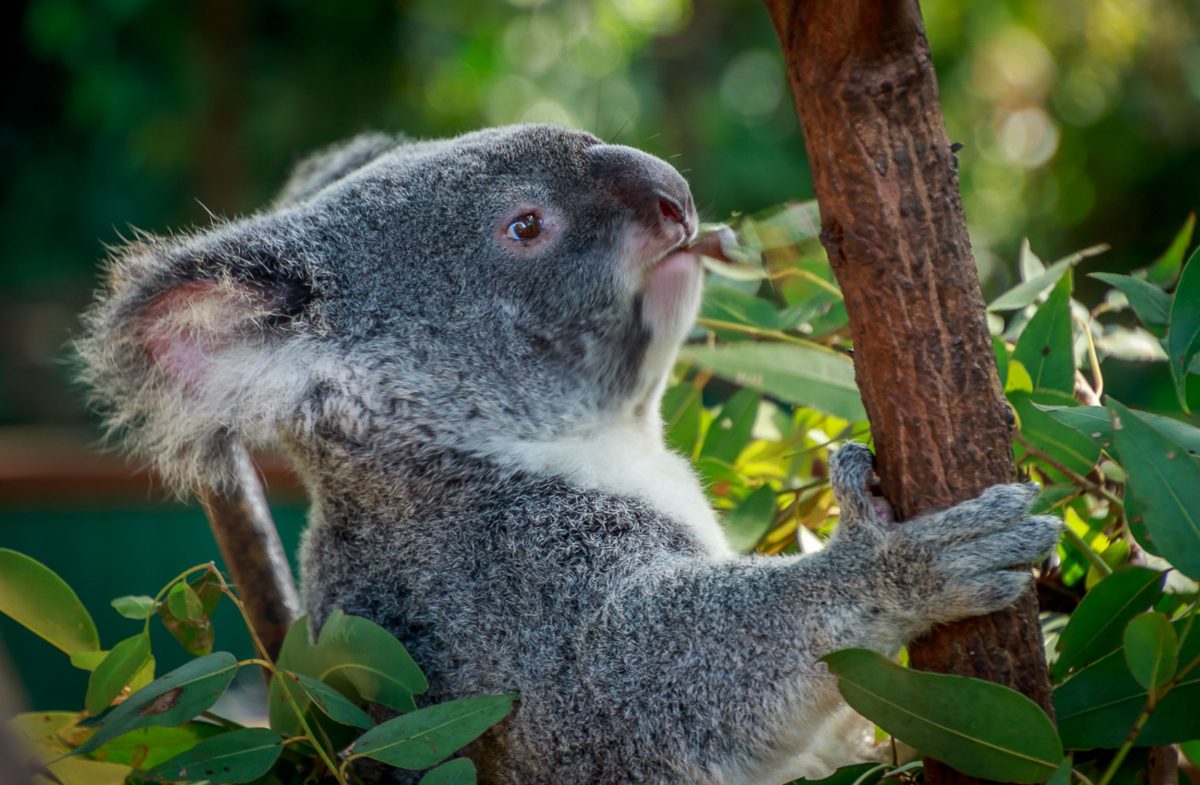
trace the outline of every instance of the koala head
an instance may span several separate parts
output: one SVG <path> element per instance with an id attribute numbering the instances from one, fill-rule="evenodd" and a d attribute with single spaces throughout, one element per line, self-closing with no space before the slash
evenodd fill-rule
<path id="1" fill-rule="evenodd" d="M 116 252 L 78 344 L 87 380 L 112 424 L 178 488 L 224 482 L 230 439 L 261 447 L 282 441 L 302 452 L 325 445 L 378 451 L 421 442 L 484 452 L 501 440 L 546 440 L 624 418 L 658 428 L 657 401 L 678 345 L 694 320 L 702 277 L 697 257 L 683 248 L 696 232 L 697 216 L 687 184 L 671 166 L 650 155 L 573 130 L 537 125 L 491 129 L 447 140 L 408 142 L 380 135 L 361 137 L 301 164 L 271 209 L 188 235 L 142 237 Z"/>

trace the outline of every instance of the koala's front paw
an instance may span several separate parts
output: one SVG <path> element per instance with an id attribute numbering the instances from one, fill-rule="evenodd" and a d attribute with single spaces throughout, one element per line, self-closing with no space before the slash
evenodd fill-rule
<path id="1" fill-rule="evenodd" d="M 1028 570 L 1015 568 L 1034 563 L 1055 546 L 1062 525 L 1057 517 L 1028 515 L 1028 508 L 1038 490 L 1035 484 L 995 485 L 973 500 L 899 524 L 891 524 L 890 507 L 871 490 L 874 483 L 873 456 L 863 444 L 848 444 L 830 458 L 831 483 L 842 514 L 836 539 L 841 550 L 867 560 L 862 569 L 869 572 L 874 602 L 906 620 L 905 624 L 914 634 L 934 624 L 992 612 L 1011 605 L 1033 580 Z"/>
<path id="2" fill-rule="evenodd" d="M 1026 483 L 993 486 L 976 498 L 959 504 L 947 510 L 922 516 L 895 529 L 896 556 L 928 560 L 928 586 L 915 588 L 927 598 L 923 605 L 929 621 L 937 623 L 993 612 L 1011 605 L 1033 581 L 1028 569 L 1018 569 L 1042 559 L 1057 543 L 1062 524 L 1058 518 L 1050 516 L 1030 516 L 1027 511 L 1037 492 L 1037 485 Z"/>

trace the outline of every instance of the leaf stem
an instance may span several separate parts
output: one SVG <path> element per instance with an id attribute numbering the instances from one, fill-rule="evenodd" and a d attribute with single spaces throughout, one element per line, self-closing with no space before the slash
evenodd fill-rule
<path id="1" fill-rule="evenodd" d="M 1012 436 L 1025 448 L 1027 452 L 1058 471 L 1074 483 L 1087 491 L 1103 498 L 1123 510 L 1123 501 L 1114 494 L 1096 483 L 1068 468 L 1055 458 L 1036 446 L 1021 431 L 1015 431 Z"/>
<path id="2" fill-rule="evenodd" d="M 793 336 L 779 330 L 761 328 L 730 322 L 705 318 L 700 318 L 695 322 L 701 326 L 712 330 L 723 329 L 756 337 L 772 339 L 782 342 L 828 351 L 833 350 L 815 341 Z"/>
<path id="3" fill-rule="evenodd" d="M 1114 570 L 1103 559 L 1082 537 L 1072 530 L 1069 524 L 1065 524 L 1062 528 L 1064 536 L 1103 576 L 1111 575 Z"/>
<path id="4" fill-rule="evenodd" d="M 1132 748 L 1138 736 L 1148 720 L 1153 709 L 1154 699 L 1152 695 L 1139 715 L 1133 727 L 1107 768 L 1099 781 L 1096 785 L 1109 785 Z"/>

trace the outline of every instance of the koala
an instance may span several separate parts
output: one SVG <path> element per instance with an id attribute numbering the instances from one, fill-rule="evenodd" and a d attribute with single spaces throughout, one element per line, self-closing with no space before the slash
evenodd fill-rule
<path id="1" fill-rule="evenodd" d="M 1056 543 L 1058 521 L 1027 514 L 1034 487 L 1005 484 L 949 509 L 897 526 L 870 492 L 872 456 L 862 445 L 844 445 L 831 459 L 831 478 L 842 521 L 827 547 L 813 555 L 765 557 L 735 555 L 686 460 L 665 448 L 658 405 L 673 361 L 697 314 L 703 271 L 689 243 L 697 234 L 697 212 L 686 181 L 665 161 L 583 132 L 540 124 L 487 129 L 446 140 L 410 141 L 384 135 L 362 136 L 302 162 L 274 204 L 258 214 L 170 238 L 143 235 L 115 253 L 79 343 L 86 377 L 112 426 L 177 489 L 229 487 L 233 445 L 282 449 L 294 463 L 312 502 L 301 558 L 303 596 L 315 628 L 335 609 L 373 619 L 402 640 L 429 678 L 429 702 L 513 690 L 521 695 L 514 713 L 466 749 L 485 783 L 653 783 L 770 784 L 819 775 L 869 754 L 870 725 L 845 706 L 819 656 L 844 647 L 866 647 L 889 655 L 934 625 L 1005 608 L 1031 585 L 1028 565 Z"/>

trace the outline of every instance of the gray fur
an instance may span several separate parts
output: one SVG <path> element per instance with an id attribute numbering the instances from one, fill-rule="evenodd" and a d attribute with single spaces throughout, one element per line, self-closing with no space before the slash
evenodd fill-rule
<path id="1" fill-rule="evenodd" d="M 660 447 L 656 404 L 682 329 L 662 330 L 643 318 L 644 294 L 622 274 L 631 230 L 664 234 L 657 194 L 667 193 L 686 209 L 685 230 L 696 226 L 686 183 L 659 159 L 549 125 L 485 130 L 446 141 L 404 143 L 377 135 L 325 153 L 299 169 L 272 210 L 191 235 L 140 241 L 117 254 L 79 346 L 97 399 L 134 450 L 153 461 L 181 490 L 229 481 L 224 452 L 231 439 L 288 450 L 314 502 L 303 549 L 303 584 L 316 625 L 335 608 L 374 619 L 401 638 L 431 680 L 429 701 L 503 691 L 522 694 L 515 713 L 468 750 L 488 783 L 773 783 L 829 766 L 848 750 L 812 749 L 833 715 L 845 711 L 818 656 L 841 647 L 864 646 L 889 654 L 933 625 L 1005 607 L 1029 584 L 1029 573 L 1008 569 L 1037 559 L 1055 544 L 1058 521 L 1027 516 L 1031 486 L 1000 486 L 967 503 L 898 527 L 880 519 L 867 492 L 871 455 L 858 444 L 841 448 L 831 466 L 843 522 L 826 549 L 812 556 L 723 558 L 706 547 L 690 521 L 635 494 L 581 483 L 570 471 L 534 470 L 505 454 L 506 443 L 542 444 L 625 418 L 645 426 Z M 563 231 L 539 253 L 510 254 L 494 229 L 523 204 L 537 204 L 557 214 Z M 199 302 L 201 316 L 170 316 Z"/>

